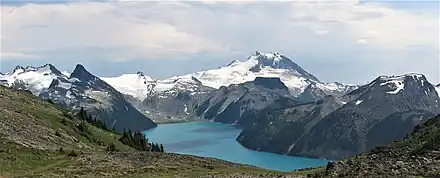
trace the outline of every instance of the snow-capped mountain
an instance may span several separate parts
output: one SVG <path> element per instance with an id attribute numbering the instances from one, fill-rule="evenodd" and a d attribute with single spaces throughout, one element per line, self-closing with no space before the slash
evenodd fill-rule
<path id="1" fill-rule="evenodd" d="M 341 95 L 351 91 L 358 87 L 354 85 L 347 85 L 339 83 L 324 83 L 320 81 L 314 76 L 303 69 L 288 58 L 278 53 L 262 53 L 257 51 L 252 55 L 248 57 L 246 61 L 240 61 L 236 60 L 221 68 L 197 72 L 185 75 L 172 77 L 165 80 L 155 80 L 150 77 L 142 76 L 138 74 L 127 74 L 117 77 L 107 77 L 101 78 L 123 93 L 133 96 L 139 100 L 143 100 L 153 93 L 172 93 L 177 90 L 182 91 L 189 91 L 194 90 L 193 85 L 199 86 L 200 83 L 205 86 L 217 89 L 223 86 L 228 86 L 232 84 L 238 84 L 253 81 L 258 77 L 279 78 L 290 89 L 293 96 L 296 96 L 305 91 L 306 88 L 313 87 L 327 95 Z"/>
<path id="2" fill-rule="evenodd" d="M 10 87 L 21 88 L 25 88 L 33 93 L 33 94 L 38 95 L 45 89 L 47 89 L 51 83 L 53 79 L 55 79 L 58 77 L 67 77 L 52 65 L 50 64 L 46 64 L 39 67 L 27 66 L 29 67 L 18 66 L 11 72 L 5 74 L 0 76 L 0 80 L 3 85 Z"/>
<path id="3" fill-rule="evenodd" d="M 192 80 L 170 79 L 161 81 L 157 83 L 155 88 L 151 95 L 141 102 L 143 106 L 139 109 L 146 111 L 147 115 L 148 115 L 156 119 L 156 121 L 169 120 L 185 120 L 196 119 L 189 116 L 193 110 L 193 105 L 197 103 L 201 100 L 208 94 L 214 91 L 216 89 L 202 85 L 202 83 L 195 78 L 192 78 Z"/>
<path id="4" fill-rule="evenodd" d="M 70 74 L 63 74 L 50 63 L 40 67 L 26 67 L 18 66 L 11 72 L 0 77 L 1 84 L 10 87 L 23 90 L 29 90 L 35 95 L 45 99 L 49 99 L 58 104 L 64 107 L 76 110 L 84 106 L 93 116 L 104 121 L 107 126 L 113 127 L 119 131 L 124 129 L 143 130 L 157 126 L 150 119 L 136 109 L 125 99 L 124 95 L 102 80 L 88 72 L 82 65 L 77 65 L 74 71 Z"/>
<path id="5" fill-rule="evenodd" d="M 246 127 L 237 140 L 249 148 L 297 156 L 317 157 L 331 159 L 339 159 L 367 151 L 379 145 L 386 145 L 397 139 L 401 139 L 407 133 L 412 131 L 414 126 L 440 113 L 440 99 L 434 86 L 430 84 L 424 75 L 418 74 L 407 74 L 399 76 L 380 76 L 368 84 L 340 97 L 329 96 L 314 103 L 307 103 L 276 111 L 256 114 L 254 119 L 260 121 L 250 127 Z"/>
<path id="6" fill-rule="evenodd" d="M 124 74 L 118 77 L 101 77 L 102 81 L 103 80 L 112 86 L 119 91 L 124 94 L 130 95 L 141 100 L 143 100 L 152 93 L 154 88 L 157 84 L 157 81 L 150 77 L 143 74 L 143 72 L 138 72 L 135 74 Z"/>
<path id="7" fill-rule="evenodd" d="M 280 78 L 285 85 L 292 90 L 292 95 L 298 95 L 304 91 L 310 84 L 313 84 L 320 89 L 327 93 L 343 93 L 355 89 L 355 86 L 351 85 L 346 85 L 338 83 L 324 83 L 320 81 L 314 76 L 296 64 L 290 59 L 278 53 L 262 53 L 257 51 L 253 55 L 249 56 L 247 60 L 243 61 L 239 61 L 235 60 L 226 66 L 221 68 L 198 72 L 182 76 L 174 77 L 175 78 L 188 79 L 186 78 L 194 77 L 201 81 L 203 85 L 209 86 L 215 88 L 219 88 L 222 86 L 228 86 L 232 84 L 238 84 L 250 81 L 254 81 L 256 77 L 275 77 Z"/>
<path id="8" fill-rule="evenodd" d="M 343 97 L 345 101 L 349 102 L 353 100 L 353 98 L 357 98 L 362 96 L 364 92 L 368 92 L 371 90 L 378 91 L 382 91 L 386 96 L 395 95 L 401 93 L 405 93 L 414 95 L 417 94 L 426 94 L 432 92 L 436 93 L 436 87 L 429 83 L 429 82 L 424 75 L 420 74 L 412 73 L 408 73 L 410 74 L 406 74 L 398 76 L 380 76 L 370 83 L 366 85 L 360 87 L 360 88 L 349 93 Z"/>
<path id="9" fill-rule="evenodd" d="M 176 76 L 163 80 L 156 80 L 143 74 L 141 71 L 134 74 L 126 74 L 116 77 L 102 77 L 102 79 L 122 93 L 131 97 L 130 101 L 138 110 L 151 117 L 156 119 L 156 121 L 190 119 L 194 106 L 200 102 L 214 90 L 236 84 L 240 84 L 253 81 L 257 78 L 279 78 L 283 84 L 287 87 L 291 96 L 296 97 L 303 101 L 313 101 L 318 100 L 328 95 L 340 96 L 357 88 L 355 85 L 346 85 L 338 82 L 332 83 L 326 83 L 322 82 L 288 58 L 278 53 L 262 53 L 257 51 L 253 54 L 243 61 L 234 60 L 226 66 L 215 69 L 197 72 L 180 76 Z"/>

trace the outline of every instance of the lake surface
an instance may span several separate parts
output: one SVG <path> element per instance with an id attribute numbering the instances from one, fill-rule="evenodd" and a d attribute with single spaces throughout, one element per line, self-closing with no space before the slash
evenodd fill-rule
<path id="1" fill-rule="evenodd" d="M 162 143 L 166 152 L 195 155 L 206 157 L 213 157 L 233 162 L 252 165 L 263 168 L 281 171 L 292 171 L 296 169 L 319 166 L 326 165 L 328 161 L 322 160 L 287 156 L 270 153 L 253 151 L 245 148 L 235 140 L 241 130 L 231 125 L 209 122 L 193 122 L 189 123 L 160 124 L 155 128 L 144 132 L 149 141 Z"/>

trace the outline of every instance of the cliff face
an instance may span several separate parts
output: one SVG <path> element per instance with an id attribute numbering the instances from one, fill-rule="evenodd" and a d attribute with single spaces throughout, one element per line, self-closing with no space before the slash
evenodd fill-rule
<path id="1" fill-rule="evenodd" d="M 368 151 L 379 145 L 388 145 L 394 140 L 403 138 L 406 134 L 412 131 L 413 127 L 440 113 L 440 99 L 434 87 L 426 79 L 423 75 L 415 74 L 410 74 L 401 76 L 379 77 L 370 83 L 340 97 L 329 96 L 315 102 L 276 109 L 269 107 L 255 114 L 254 123 L 245 128 L 237 140 L 246 147 L 252 149 L 296 156 L 323 158 L 333 160 L 342 159 Z"/>

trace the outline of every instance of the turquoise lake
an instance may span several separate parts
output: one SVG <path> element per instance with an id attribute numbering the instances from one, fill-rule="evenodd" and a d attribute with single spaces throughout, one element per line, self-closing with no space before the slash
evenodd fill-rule
<path id="1" fill-rule="evenodd" d="M 288 156 L 250 150 L 241 145 L 235 140 L 241 130 L 231 125 L 209 122 L 193 122 L 189 123 L 160 124 L 155 128 L 144 132 L 149 141 L 163 143 L 166 152 L 194 155 L 206 157 L 212 157 L 233 162 L 252 165 L 263 168 L 281 171 L 292 171 L 296 169 L 319 166 L 326 165 L 327 161 L 323 160 Z"/>

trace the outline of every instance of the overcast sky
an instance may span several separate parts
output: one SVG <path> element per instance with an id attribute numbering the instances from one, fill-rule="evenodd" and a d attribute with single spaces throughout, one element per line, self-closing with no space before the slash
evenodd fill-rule
<path id="1" fill-rule="evenodd" d="M 439 5 L 436 1 L 412 2 L 343 1 L 325 2 L 300 1 L 292 2 L 247 1 L 237 2 L 197 2 L 95 1 L 37 1 L 3 0 L 1 6 L 1 55 L 0 72 L 8 72 L 18 65 L 40 65 L 51 62 L 61 70 L 72 71 L 76 63 L 82 63 L 90 71 L 99 76 L 115 76 L 125 73 L 134 73 L 139 70 L 152 77 L 160 79 L 225 65 L 233 60 L 244 60 L 252 53 L 257 50 L 264 52 L 280 52 L 323 81 L 336 81 L 355 84 L 362 84 L 372 80 L 379 75 L 395 75 L 412 72 L 425 74 L 432 83 L 440 82 L 439 45 Z"/>

